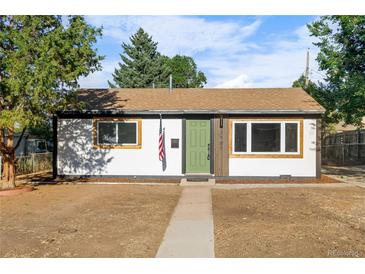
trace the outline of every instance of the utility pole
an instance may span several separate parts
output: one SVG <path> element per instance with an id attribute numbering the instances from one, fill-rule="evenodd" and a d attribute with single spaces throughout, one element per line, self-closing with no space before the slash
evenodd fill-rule
<path id="1" fill-rule="evenodd" d="M 305 87 L 307 87 L 309 83 L 309 47 L 307 50 L 306 58 L 306 62 L 305 77 Z"/>
<path id="2" fill-rule="evenodd" d="M 172 74 L 170 74 L 169 77 L 169 91 L 171 94 L 172 90 Z"/>

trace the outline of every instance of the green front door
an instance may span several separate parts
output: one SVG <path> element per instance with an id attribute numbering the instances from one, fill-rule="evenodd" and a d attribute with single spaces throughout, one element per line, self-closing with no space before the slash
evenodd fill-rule
<path id="1" fill-rule="evenodd" d="M 210 120 L 186 120 L 186 173 L 210 173 Z"/>

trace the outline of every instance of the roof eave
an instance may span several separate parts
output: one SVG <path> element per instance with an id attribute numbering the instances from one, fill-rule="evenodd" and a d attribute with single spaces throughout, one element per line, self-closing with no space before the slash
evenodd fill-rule
<path id="1" fill-rule="evenodd" d="M 68 111 L 64 111 L 58 112 L 64 114 L 138 114 L 148 115 L 161 114 L 220 114 L 322 114 L 326 111 L 322 110 L 133 110 L 111 109 L 105 109 L 103 110 L 86 110 Z"/>

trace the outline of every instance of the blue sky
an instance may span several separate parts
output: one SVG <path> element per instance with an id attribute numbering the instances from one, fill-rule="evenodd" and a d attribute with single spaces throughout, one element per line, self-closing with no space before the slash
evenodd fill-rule
<path id="1" fill-rule="evenodd" d="M 105 55 L 103 63 L 103 70 L 80 80 L 81 87 L 107 87 L 107 81 L 112 79 L 112 74 L 120 59 L 119 55 L 122 51 L 121 42 L 128 42 L 129 38 L 140 26 L 153 36 L 153 40 L 159 43 L 158 50 L 163 54 L 170 56 L 177 54 L 192 56 L 200 69 L 206 74 L 208 80 L 207 87 L 288 87 L 304 72 L 306 50 L 310 48 L 310 57 L 311 77 L 314 81 L 319 79 L 318 68 L 315 60 L 318 50 L 313 44 L 314 38 L 310 37 L 305 24 L 315 21 L 316 16 L 87 16 L 86 20 L 93 26 L 104 26 L 103 35 L 98 41 L 96 46 L 100 54 Z"/>

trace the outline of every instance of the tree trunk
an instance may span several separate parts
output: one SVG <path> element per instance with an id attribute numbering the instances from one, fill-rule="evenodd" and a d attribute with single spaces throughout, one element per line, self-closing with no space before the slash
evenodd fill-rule
<path id="1" fill-rule="evenodd" d="M 8 171 L 9 163 L 8 156 L 4 154 L 3 157 L 3 180 L 6 181 L 4 180 L 8 181 Z"/>
<path id="2" fill-rule="evenodd" d="M 8 155 L 4 155 L 4 168 L 3 166 L 4 174 L 2 184 L 2 189 L 13 189 L 16 187 L 15 182 L 15 157 L 13 155 L 13 159 Z"/>
<path id="3" fill-rule="evenodd" d="M 16 177 L 15 162 L 15 152 L 13 152 L 10 156 L 9 161 L 9 182 L 8 180 L 11 189 L 14 189 L 16 187 L 15 182 Z"/>
<path id="4" fill-rule="evenodd" d="M 16 155 L 14 150 L 9 154 L 4 154 L 4 179 L 2 185 L 2 189 L 13 189 L 16 187 L 15 182 L 15 175 L 16 177 L 15 170 L 15 159 Z M 14 129 L 12 128 L 8 128 L 7 144 L 7 148 L 8 148 L 12 149 L 14 144 Z"/>
<path id="5" fill-rule="evenodd" d="M 5 143 L 4 128 L 0 128 L 0 143 L 2 150 L 0 152 L 1 153 L 0 155 L 2 158 L 2 171 L 0 180 L 5 180 L 6 177 L 7 179 L 7 170 L 8 170 L 7 166 L 7 162 L 5 160 L 5 151 L 4 147 L 7 145 Z"/>

